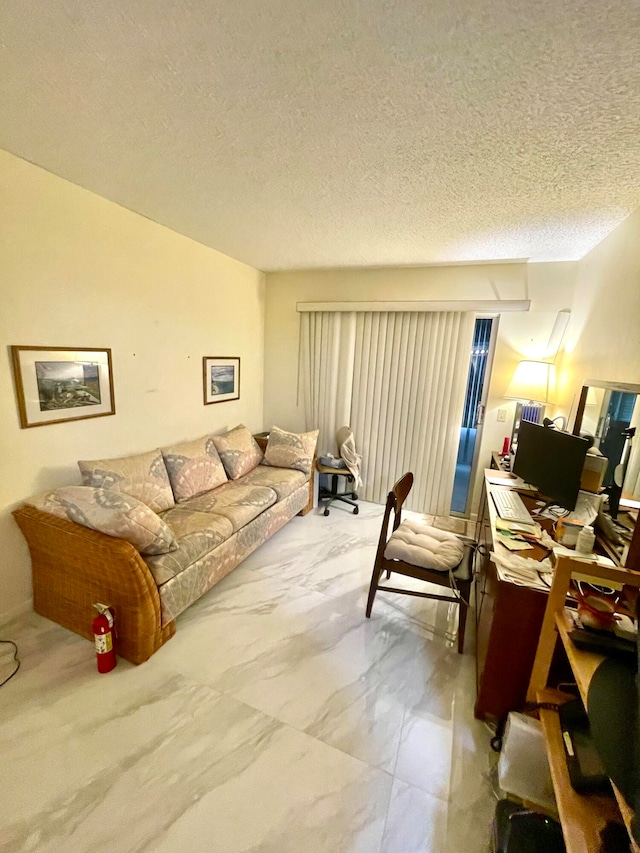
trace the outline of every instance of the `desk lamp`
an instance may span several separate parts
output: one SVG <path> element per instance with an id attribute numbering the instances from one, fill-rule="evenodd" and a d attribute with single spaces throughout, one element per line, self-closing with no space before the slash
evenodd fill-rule
<path id="1" fill-rule="evenodd" d="M 555 365 L 551 363 L 531 360 L 520 361 L 504 396 L 518 401 L 512 434 L 512 444 L 516 439 L 518 430 L 521 419 L 540 424 L 544 415 L 545 405 L 551 401 L 555 393 Z"/>

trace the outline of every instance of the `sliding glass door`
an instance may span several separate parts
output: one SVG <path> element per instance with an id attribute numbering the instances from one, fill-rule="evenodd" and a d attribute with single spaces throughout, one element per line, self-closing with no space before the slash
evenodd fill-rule
<path id="1" fill-rule="evenodd" d="M 478 318 L 475 322 L 474 333 L 470 356 L 463 415 L 457 457 L 451 508 L 452 513 L 458 515 L 468 515 L 477 457 L 484 416 L 488 383 L 486 379 L 490 376 L 491 362 L 493 351 L 493 331 L 496 324 L 493 318 Z"/>

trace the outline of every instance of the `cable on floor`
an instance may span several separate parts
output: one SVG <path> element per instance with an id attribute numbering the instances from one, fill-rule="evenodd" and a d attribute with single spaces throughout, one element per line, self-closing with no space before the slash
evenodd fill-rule
<path id="1" fill-rule="evenodd" d="M 10 640 L 4 640 L 0 639 L 0 644 L 5 644 L 13 646 L 14 650 L 13 658 L 16 663 L 15 668 L 12 673 L 8 676 L 0 683 L 0 687 L 7 683 L 11 678 L 13 678 L 20 668 L 20 661 L 18 658 L 18 647 L 16 643 Z"/>

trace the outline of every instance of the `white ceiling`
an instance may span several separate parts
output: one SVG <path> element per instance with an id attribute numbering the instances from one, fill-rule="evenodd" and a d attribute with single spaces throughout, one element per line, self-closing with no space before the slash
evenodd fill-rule
<path id="1" fill-rule="evenodd" d="M 640 203 L 640 3 L 636 0 L 162 0 L 5 0 L 0 5 L 0 146 L 90 190 L 261 269 L 418 264 L 510 258 L 579 259 Z"/>

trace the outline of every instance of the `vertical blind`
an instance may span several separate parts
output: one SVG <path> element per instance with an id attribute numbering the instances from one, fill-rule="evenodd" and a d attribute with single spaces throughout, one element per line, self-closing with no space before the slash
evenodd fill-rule
<path id="1" fill-rule="evenodd" d="M 320 427 L 319 452 L 327 452 L 337 427 L 348 424 L 352 427 L 359 452 L 363 455 L 363 486 L 358 493 L 366 500 L 383 503 L 394 481 L 406 471 L 414 471 L 415 483 L 407 504 L 411 508 L 423 512 L 445 515 L 449 513 L 475 315 L 469 312 L 444 312 L 310 312 L 302 315 L 302 375 L 305 391 L 305 411 L 308 428 Z"/>
<path id="2" fill-rule="evenodd" d="M 330 452 L 336 455 L 335 434 L 339 427 L 350 423 L 353 380 L 353 355 L 355 344 L 355 312 L 315 312 L 302 315 L 301 338 L 301 366 L 305 416 L 307 429 L 319 429 L 318 450 L 321 454 Z"/>

